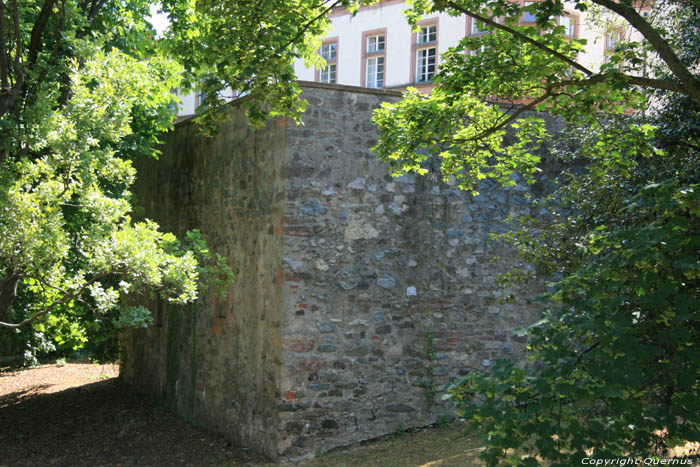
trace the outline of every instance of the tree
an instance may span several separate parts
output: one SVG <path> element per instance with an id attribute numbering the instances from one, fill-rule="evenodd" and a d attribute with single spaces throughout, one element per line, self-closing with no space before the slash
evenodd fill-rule
<path id="1" fill-rule="evenodd" d="M 80 348 L 88 337 L 99 339 L 114 322 L 147 325 L 151 318 L 144 307 L 126 308 L 124 298 L 149 291 L 175 303 L 191 302 L 206 284 L 225 286 L 232 278 L 224 259 L 210 252 L 196 230 L 182 243 L 150 221 L 131 222 L 130 187 L 136 175 L 131 161 L 139 157 L 157 157 L 158 134 L 171 128 L 176 106 L 175 89 L 200 88 L 206 96 L 201 120 L 205 131 L 214 132 L 218 121 L 226 115 L 226 91 L 255 96 L 247 103 L 252 124 L 261 125 L 269 114 L 297 115 L 303 108 L 293 76 L 292 61 L 299 56 L 316 65 L 320 59 L 315 53 L 328 22 L 326 15 L 334 6 L 351 4 L 348 0 L 320 1 L 301 0 L 264 2 L 167 0 L 160 2 L 145 0 L 0 0 L 0 239 L 0 329 L 22 330 L 38 345 L 51 348 L 47 333 L 60 345 Z M 151 7 L 158 4 L 169 15 L 170 27 L 163 38 L 154 39 L 155 32 L 147 20 Z"/>
<path id="2" fill-rule="evenodd" d="M 177 85 L 178 66 L 156 55 L 144 60 L 153 49 L 146 36 L 152 30 L 143 20 L 123 21 L 147 13 L 147 3 L 136 2 L 123 6 L 101 2 L 46 1 L 42 3 L 14 1 L 8 5 L 0 1 L 0 31 L 2 35 L 0 54 L 0 77 L 3 85 L 0 95 L 0 204 L 2 211 L 0 230 L 0 327 L 20 330 L 31 322 L 40 339 L 47 331 L 60 346 L 81 347 L 93 322 L 119 306 L 120 297 L 150 287 L 177 304 L 196 299 L 199 268 L 195 250 L 182 249 L 173 235 L 159 232 L 156 224 L 149 222 L 131 223 L 128 189 L 136 176 L 130 160 L 138 154 L 155 154 L 156 134 L 168 128 L 172 119 L 170 90 Z M 151 319 L 144 307 L 132 307 L 122 311 L 119 322 L 144 325 Z"/>
<path id="3" fill-rule="evenodd" d="M 565 168 L 546 196 L 534 202 L 551 213 L 545 218 L 527 216 L 512 220 L 513 230 L 502 236 L 517 248 L 522 257 L 550 278 L 549 309 L 541 321 L 524 332 L 530 335 L 530 364 L 524 369 L 502 360 L 490 374 L 475 372 L 452 384 L 449 392 L 462 414 L 488 433 L 488 446 L 481 457 L 490 464 L 536 465 L 540 459 L 555 465 L 577 465 L 585 457 L 648 456 L 652 447 L 662 449 L 687 441 L 700 441 L 700 355 L 695 344 L 700 336 L 700 264 L 697 253 L 700 245 L 700 159 L 698 53 L 699 13 L 692 5 L 655 1 L 649 20 L 637 12 L 642 2 L 599 0 L 568 2 L 580 11 L 592 10 L 600 24 L 621 19 L 643 39 L 622 41 L 598 70 L 590 70 L 574 60 L 584 42 L 566 40 L 554 20 L 564 11 L 563 1 L 546 1 L 523 6 L 505 1 L 455 1 L 417 2 L 410 20 L 434 10 L 464 13 L 486 24 L 490 35 L 466 39 L 443 57 L 435 91 L 430 97 L 414 92 L 398 103 L 386 105 L 374 114 L 382 133 L 376 148 L 381 158 L 391 163 L 396 173 L 426 171 L 428 158 L 440 158 L 443 175 L 456 175 L 464 189 L 477 190 L 479 179 L 492 178 L 509 185 L 520 175 L 534 183 L 541 162 L 535 154 L 545 140 Z M 541 122 L 526 111 L 544 110 L 564 118 L 569 125 L 561 135 L 547 135 Z M 536 28 L 517 25 L 524 9 L 537 15 Z M 523 271 L 513 270 L 504 281 L 528 280 Z M 516 143 L 503 145 L 509 125 Z M 514 105 L 492 105 L 495 96 Z"/>

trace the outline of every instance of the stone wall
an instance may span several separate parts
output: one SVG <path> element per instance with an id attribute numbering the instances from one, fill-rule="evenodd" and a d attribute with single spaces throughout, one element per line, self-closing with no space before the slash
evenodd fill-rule
<path id="1" fill-rule="evenodd" d="M 143 389 L 171 401 L 177 411 L 271 457 L 300 457 L 414 426 L 426 425 L 452 413 L 449 405 L 439 400 L 439 392 L 454 378 L 476 369 L 488 369 L 498 357 L 522 358 L 526 344 L 511 331 L 535 321 L 541 311 L 521 293 L 506 304 L 495 277 L 515 260 L 512 251 L 488 237 L 506 229 L 499 221 L 530 209 L 525 196 L 529 188 L 521 184 L 508 190 L 484 184 L 476 198 L 441 180 L 436 169 L 425 177 L 404 176 L 395 180 L 370 150 L 378 137 L 370 113 L 384 101 L 398 99 L 398 93 L 369 89 L 301 83 L 309 105 L 300 127 L 283 118 L 254 133 L 246 124 L 240 107 L 233 104 L 232 120 L 214 141 L 197 136 L 195 126 L 184 122 L 170 135 L 161 161 L 140 170 L 137 191 L 148 214 L 176 233 L 197 226 L 217 252 L 226 254 L 238 277 L 226 301 L 206 296 L 198 302 L 193 320 L 187 311 L 165 312 L 162 326 L 131 333 L 123 340 L 126 358 L 123 376 Z M 496 266 L 490 261 L 498 255 L 507 259 Z"/>
<path id="2" fill-rule="evenodd" d="M 128 334 L 122 342 L 125 358 L 121 376 L 137 387 L 168 402 L 178 413 L 226 435 L 233 440 L 274 457 L 277 451 L 278 393 L 281 358 L 282 290 L 280 259 L 282 255 L 282 215 L 284 204 L 282 169 L 285 157 L 285 129 L 274 123 L 255 133 L 248 127 L 243 112 L 234 112 L 230 123 L 226 124 L 216 139 L 199 137 L 197 126 L 190 122 L 181 123 L 167 137 L 161 160 L 144 162 L 139 169 L 135 192 L 148 217 L 158 221 L 163 229 L 182 236 L 187 229 L 199 228 L 213 250 L 226 256 L 236 275 L 236 280 L 225 299 L 205 294 L 194 307 L 155 309 L 156 326 Z"/>
<path id="3" fill-rule="evenodd" d="M 524 184 L 507 190 L 484 184 L 478 197 L 460 191 L 454 183 L 443 183 L 435 169 L 429 175 L 392 178 L 387 168 L 369 149 L 376 144 L 377 133 L 370 121 L 372 110 L 385 100 L 396 100 L 395 95 L 306 87 L 304 95 L 311 105 L 303 118 L 304 126 L 288 127 L 287 193 L 284 222 L 285 315 L 280 417 L 280 454 L 293 457 L 378 436 L 406 427 L 426 425 L 451 414 L 450 405 L 439 401 L 439 393 L 449 381 L 474 369 L 487 369 L 499 357 L 521 358 L 525 348 L 524 340 L 513 335 L 512 330 L 533 322 L 540 311 L 522 296 L 503 305 L 495 276 L 512 261 L 513 252 L 488 239 L 490 234 L 505 231 L 502 219 L 529 210 Z M 512 259 L 499 266 L 490 264 L 495 255 Z"/>

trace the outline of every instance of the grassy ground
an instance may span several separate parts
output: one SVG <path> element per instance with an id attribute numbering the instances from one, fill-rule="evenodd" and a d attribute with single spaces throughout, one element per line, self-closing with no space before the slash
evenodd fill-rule
<path id="1" fill-rule="evenodd" d="M 461 424 L 452 424 L 445 427 L 438 427 L 425 429 L 412 433 L 406 433 L 399 436 L 395 435 L 359 446 L 322 455 L 301 464 L 306 467 L 328 467 L 373 466 L 390 467 L 423 466 L 460 467 L 481 465 L 477 457 L 481 451 L 479 439 L 468 435 Z"/>

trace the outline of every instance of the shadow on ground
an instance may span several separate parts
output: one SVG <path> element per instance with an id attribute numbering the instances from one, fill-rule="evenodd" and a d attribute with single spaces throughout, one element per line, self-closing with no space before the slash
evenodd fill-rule
<path id="1" fill-rule="evenodd" d="M 152 400 L 135 392 L 117 379 L 118 369 L 116 365 L 99 365 L 65 362 L 61 364 L 45 364 L 35 369 L 17 370 L 0 368 L 0 467 L 33 466 L 266 466 L 275 465 L 249 450 L 234 446 L 223 437 L 181 420 L 164 408 L 153 404 Z M 480 465 L 477 458 L 481 448 L 480 437 L 467 433 L 464 426 L 453 424 L 441 428 L 417 430 L 411 433 L 402 430 L 381 439 L 327 453 L 319 452 L 317 458 L 296 464 L 280 464 L 291 467 L 405 467 L 421 466 L 459 467 Z"/>
<path id="2" fill-rule="evenodd" d="M 147 398 L 135 393 L 115 378 L 112 378 L 53 393 L 42 393 L 40 387 L 32 387 L 0 395 L 0 466 L 91 466 L 251 465 L 264 465 L 265 459 L 245 450 L 234 447 L 224 438 L 180 420 L 166 410 L 156 406 Z"/>

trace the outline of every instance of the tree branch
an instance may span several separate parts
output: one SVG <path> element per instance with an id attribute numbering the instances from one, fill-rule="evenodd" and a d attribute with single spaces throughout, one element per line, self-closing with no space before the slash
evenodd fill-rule
<path id="1" fill-rule="evenodd" d="M 599 84 L 609 79 L 621 79 L 629 84 L 656 89 L 669 90 L 690 96 L 689 91 L 676 81 L 670 80 L 646 78 L 645 77 L 616 73 L 614 74 L 597 74 L 587 79 L 579 80 L 564 80 L 554 84 L 561 86 L 586 86 L 595 84 Z"/>
<path id="2" fill-rule="evenodd" d="M 41 311 L 34 314 L 22 321 L 18 323 L 12 323 L 0 322 L 0 327 L 4 327 L 14 329 L 19 328 L 26 324 L 30 323 L 39 317 L 52 311 L 53 306 L 59 304 L 55 302 L 51 307 Z"/>
<path id="3" fill-rule="evenodd" d="M 4 24 L 5 16 L 5 4 L 3 0 L 0 0 L 0 92 L 5 89 L 9 88 L 8 75 L 8 69 L 9 67 L 8 58 L 5 46 L 4 33 L 5 28 Z"/>
<path id="4" fill-rule="evenodd" d="M 308 29 L 317 21 L 327 14 L 334 8 L 338 5 L 341 4 L 342 0 L 335 0 L 330 6 L 325 9 L 318 15 L 306 23 L 296 35 L 290 40 L 275 51 L 275 55 L 279 53 L 286 48 L 294 43 L 305 34 Z"/>
<path id="5" fill-rule="evenodd" d="M 463 143 L 475 141 L 486 137 L 503 128 L 515 120 L 523 113 L 531 109 L 544 102 L 551 97 L 561 95 L 561 93 L 554 93 L 555 90 L 569 86 L 583 87 L 602 83 L 613 77 L 605 74 L 596 74 L 587 79 L 575 80 L 564 80 L 547 85 L 543 94 L 529 103 L 520 107 L 504 120 L 475 136 L 465 139 L 453 139 L 452 142 Z M 621 74 L 614 77 L 621 78 L 630 84 L 673 91 L 688 95 L 688 91 L 675 81 L 652 79 Z"/>
<path id="6" fill-rule="evenodd" d="M 452 140 L 452 142 L 463 143 L 476 141 L 482 139 L 503 128 L 518 118 L 523 113 L 532 109 L 546 100 L 551 96 L 551 89 L 549 86 L 543 95 L 529 103 L 520 107 L 505 119 L 496 125 L 493 126 L 475 136 L 468 138 L 456 138 Z"/>
<path id="7" fill-rule="evenodd" d="M 32 315 L 18 323 L 8 323 L 0 321 L 0 327 L 3 327 L 15 329 L 30 323 L 39 317 L 48 313 L 58 306 L 68 302 L 71 300 L 78 299 L 88 286 L 108 275 L 108 273 L 103 273 L 97 275 L 83 284 L 80 288 L 73 292 L 69 292 L 49 284 L 42 280 L 38 279 L 41 283 L 48 285 L 52 288 L 64 292 L 65 295 L 61 298 L 57 299 L 44 309 Z M 4 314 L 0 314 L 0 317 L 4 317 Z"/>
<path id="8" fill-rule="evenodd" d="M 91 3 L 90 11 L 89 9 L 88 16 L 88 22 L 92 22 L 103 6 L 106 0 L 96 0 Z"/>
<path id="9" fill-rule="evenodd" d="M 593 75 L 592 71 L 561 53 L 543 44 L 512 28 L 488 18 L 463 8 L 452 0 L 447 0 L 445 3 L 455 10 L 495 28 L 502 30 L 521 40 L 530 44 L 563 61 L 588 76 Z"/>
<path id="10" fill-rule="evenodd" d="M 31 31 L 27 62 L 28 67 L 31 68 L 36 62 L 41 45 L 41 41 L 42 35 L 50 17 L 54 3 L 54 0 L 45 0 L 45 1 L 35 23 Z"/>
<path id="11" fill-rule="evenodd" d="M 17 289 L 21 275 L 14 272 L 12 272 L 0 281 L 0 318 L 4 318 L 17 294 Z"/>
<path id="12" fill-rule="evenodd" d="M 80 39 L 86 35 L 90 31 L 89 27 L 94 19 L 102 8 L 106 0 L 94 0 L 90 3 L 89 10 L 86 3 L 83 10 L 87 17 L 87 24 L 76 33 L 76 38 Z"/>
<path id="13" fill-rule="evenodd" d="M 10 89 L 0 89 L 0 118 L 15 105 L 20 92 L 24 85 L 25 79 L 24 73 L 21 64 L 21 49 L 22 51 L 20 24 L 20 18 L 17 0 L 13 0 L 14 36 L 16 48 L 13 67 L 15 74 L 14 86 Z M 0 163 L 3 161 L 0 158 Z M 4 160 L 4 153 L 2 158 Z"/>
<path id="14" fill-rule="evenodd" d="M 700 105 L 700 81 L 695 78 L 673 50 L 669 44 L 654 27 L 641 16 L 634 7 L 633 3 L 617 2 L 610 0 L 592 0 L 592 2 L 604 7 L 616 13 L 621 16 L 632 26 L 639 31 L 659 55 L 686 90 L 685 94 L 691 97 L 696 103 Z"/>

